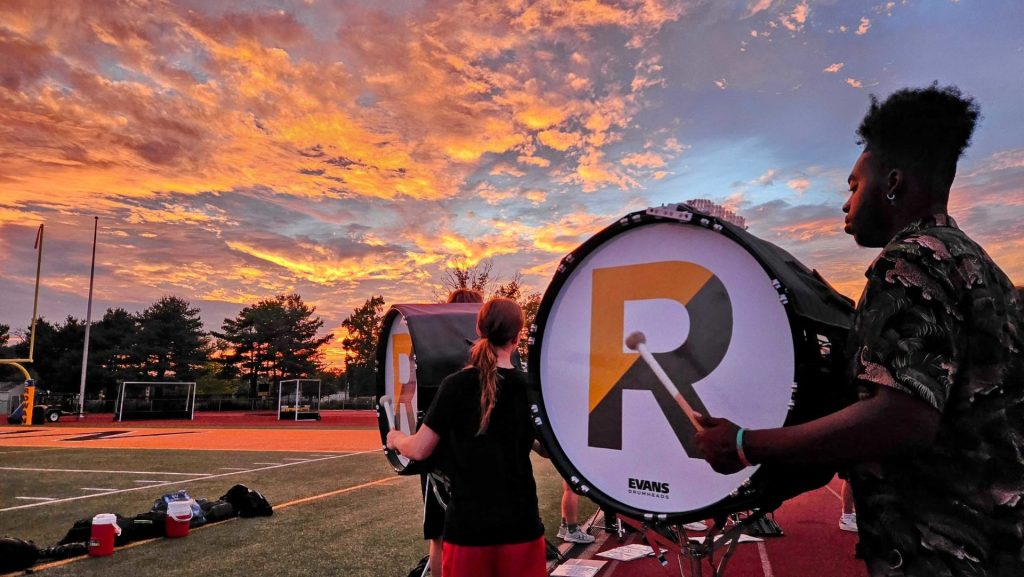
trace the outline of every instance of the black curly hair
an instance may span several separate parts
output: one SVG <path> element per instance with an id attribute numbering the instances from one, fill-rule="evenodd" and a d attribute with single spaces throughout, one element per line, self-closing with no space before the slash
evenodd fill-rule
<path id="1" fill-rule="evenodd" d="M 900 168 L 931 179 L 931 185 L 940 191 L 948 191 L 954 179 L 957 161 L 969 144 L 975 127 L 981 116 L 979 107 L 972 97 L 966 96 L 955 86 L 939 87 L 936 82 L 927 88 L 898 90 L 881 103 L 875 95 L 871 95 L 871 104 L 857 131 L 860 144 L 877 156 L 885 168 Z"/>

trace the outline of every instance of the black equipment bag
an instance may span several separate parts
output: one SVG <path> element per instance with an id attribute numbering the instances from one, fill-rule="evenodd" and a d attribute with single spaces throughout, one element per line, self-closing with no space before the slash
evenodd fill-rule
<path id="1" fill-rule="evenodd" d="M 229 502 L 236 511 L 243 518 L 262 516 L 270 516 L 274 513 L 272 506 L 266 498 L 262 494 L 255 490 L 249 488 L 244 485 L 239 484 L 234 486 L 224 495 L 219 500 Z"/>
<path id="2" fill-rule="evenodd" d="M 0 538 L 0 572 L 9 572 L 22 570 L 32 566 L 39 557 L 39 550 L 33 542 L 11 537 L 5 536 Z"/>

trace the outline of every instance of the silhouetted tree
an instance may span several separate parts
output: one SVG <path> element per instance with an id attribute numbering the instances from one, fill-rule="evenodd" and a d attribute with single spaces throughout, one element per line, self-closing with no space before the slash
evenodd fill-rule
<path id="1" fill-rule="evenodd" d="M 385 303 L 383 296 L 374 296 L 369 299 L 341 323 L 349 335 L 341 341 L 347 356 L 345 373 L 349 387 L 349 393 L 354 396 L 372 395 L 375 387 L 374 364 L 377 344 Z"/>
<path id="2" fill-rule="evenodd" d="M 199 309 L 192 307 L 188 301 L 174 296 L 164 296 L 144 311 L 138 317 L 138 332 L 135 351 L 143 372 L 150 378 L 160 381 L 170 377 L 182 381 L 193 381 L 203 374 L 210 350 L 210 345 L 202 326 Z"/>
<path id="3" fill-rule="evenodd" d="M 283 378 L 309 378 L 321 369 L 323 355 L 320 348 L 332 339 L 333 335 L 317 337 L 317 333 L 324 324 L 320 317 L 314 317 L 315 308 L 306 305 L 298 294 L 289 294 L 263 300 L 242 310 L 235 319 L 225 319 L 221 332 L 211 333 L 227 343 L 221 362 L 224 368 L 219 376 L 226 377 L 241 375 L 249 382 L 250 396 L 257 396 L 257 384 L 262 375 L 276 382 Z"/>

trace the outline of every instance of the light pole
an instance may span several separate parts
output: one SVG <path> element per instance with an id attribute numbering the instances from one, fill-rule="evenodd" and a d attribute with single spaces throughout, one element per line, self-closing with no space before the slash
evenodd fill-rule
<path id="1" fill-rule="evenodd" d="M 94 219 L 94 237 L 93 241 L 88 300 L 87 309 L 87 314 L 85 326 L 85 335 L 82 362 L 78 417 L 79 421 L 84 415 L 84 406 L 87 366 L 91 324 L 91 311 L 93 296 L 94 279 L 96 248 L 98 225 L 98 215 Z"/>

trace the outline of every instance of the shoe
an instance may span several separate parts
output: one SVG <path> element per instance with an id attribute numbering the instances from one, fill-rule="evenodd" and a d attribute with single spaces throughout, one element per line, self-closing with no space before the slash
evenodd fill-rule
<path id="1" fill-rule="evenodd" d="M 562 524 L 562 526 L 561 524 L 557 533 L 557 538 L 565 540 L 564 539 L 568 531 L 568 527 L 566 525 Z"/>
<path id="2" fill-rule="evenodd" d="M 683 525 L 683 528 L 690 531 L 706 531 L 708 528 L 705 522 L 697 521 L 696 522 L 688 523 Z"/>
<path id="3" fill-rule="evenodd" d="M 578 526 L 573 530 L 571 530 L 567 527 L 564 535 L 560 535 L 563 541 L 574 543 L 588 544 L 595 541 L 595 537 L 585 532 Z"/>
<path id="4" fill-rule="evenodd" d="M 858 529 L 856 513 L 845 513 L 840 516 L 839 528 L 844 531 L 853 532 L 858 532 Z"/>

